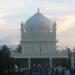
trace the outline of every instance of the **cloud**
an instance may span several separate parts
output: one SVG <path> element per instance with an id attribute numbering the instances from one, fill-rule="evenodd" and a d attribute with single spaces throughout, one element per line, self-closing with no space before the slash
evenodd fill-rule
<path id="1" fill-rule="evenodd" d="M 19 44 L 21 39 L 21 32 L 19 31 L 16 32 L 6 36 L 4 39 L 6 40 L 9 39 L 7 40 L 13 43 L 18 44 Z M 12 39 L 12 40 L 11 41 L 11 39 Z"/>
<path id="2" fill-rule="evenodd" d="M 58 45 L 60 46 L 61 45 L 66 46 L 66 45 L 71 48 L 75 47 L 75 32 L 74 34 L 75 30 L 75 24 L 74 22 L 73 26 L 72 26 L 64 31 L 57 34 Z"/>
<path id="3" fill-rule="evenodd" d="M 60 16 L 56 18 L 57 24 L 57 32 L 61 32 L 65 31 L 71 27 L 75 25 L 75 15 L 68 15 L 64 16 Z"/>
<path id="4" fill-rule="evenodd" d="M 40 12 L 46 14 L 47 14 L 47 16 L 51 18 L 51 17 L 56 20 L 57 24 L 57 37 L 60 42 L 61 40 L 64 45 L 64 43 L 66 44 L 69 42 L 64 40 L 69 40 L 73 45 L 74 47 L 74 42 L 73 44 L 74 38 L 73 38 L 74 37 L 73 33 L 74 31 L 75 33 L 74 27 L 73 27 L 75 24 L 75 8 L 74 10 L 75 5 L 75 1 L 73 0 L 60 0 L 59 4 L 58 2 L 57 4 L 57 0 L 51 0 L 53 1 L 49 0 L 0 0 L 0 33 L 1 37 L 0 38 L 2 39 L 6 39 L 16 43 L 16 42 L 20 41 L 20 25 L 21 21 L 25 22 L 26 20 L 36 12 L 37 12 L 37 8 L 40 8 Z M 73 36 L 73 37 L 71 37 L 69 36 Z M 69 29 L 70 28 L 72 29 Z M 71 40 L 72 39 L 72 42 Z"/>
<path id="5" fill-rule="evenodd" d="M 66 46 L 66 45 L 71 48 L 72 46 L 72 48 L 75 47 L 75 32 L 74 34 L 75 30 L 75 15 L 64 15 L 66 16 L 62 16 L 56 17 L 57 25 L 57 36 L 58 44 L 57 42 L 58 46 Z"/>

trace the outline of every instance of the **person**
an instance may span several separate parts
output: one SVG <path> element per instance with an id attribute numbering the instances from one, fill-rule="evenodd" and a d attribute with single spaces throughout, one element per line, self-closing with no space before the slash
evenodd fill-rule
<path id="1" fill-rule="evenodd" d="M 18 71 L 18 67 L 15 63 L 14 67 L 14 71 L 17 72 Z"/>
<path id="2" fill-rule="evenodd" d="M 51 73 L 49 74 L 54 75 L 55 75 L 55 73 L 54 68 L 51 68 Z"/>
<path id="3" fill-rule="evenodd" d="M 31 75 L 40 75 L 39 71 L 37 70 L 33 70 L 35 71 L 32 71 Z"/>
<path id="4" fill-rule="evenodd" d="M 74 74 L 74 70 L 73 66 L 70 70 L 71 74 L 72 75 Z"/>
<path id="5" fill-rule="evenodd" d="M 60 65 L 58 68 L 58 71 L 59 75 L 62 75 L 62 69 Z"/>
<path id="6" fill-rule="evenodd" d="M 44 75 L 48 75 L 49 74 L 47 70 L 45 70 L 44 73 Z"/>
<path id="7" fill-rule="evenodd" d="M 42 75 L 44 75 L 44 71 L 43 68 L 40 68 L 39 70 L 39 74 Z"/>
<path id="8" fill-rule="evenodd" d="M 66 68 L 64 72 L 64 75 L 71 75 L 70 72 L 69 68 Z"/>
<path id="9" fill-rule="evenodd" d="M 75 67 L 74 69 L 74 75 L 75 75 Z"/>
<path id="10" fill-rule="evenodd" d="M 62 71 L 62 75 L 64 75 L 64 72 L 65 68 L 63 68 Z"/>
<path id="11" fill-rule="evenodd" d="M 55 75 L 59 75 L 58 69 L 55 70 Z"/>
<path id="12" fill-rule="evenodd" d="M 28 71 L 28 75 L 31 75 L 32 73 L 31 67 Z"/>
<path id="13" fill-rule="evenodd" d="M 49 66 L 48 70 L 48 74 L 51 75 L 51 68 Z"/>

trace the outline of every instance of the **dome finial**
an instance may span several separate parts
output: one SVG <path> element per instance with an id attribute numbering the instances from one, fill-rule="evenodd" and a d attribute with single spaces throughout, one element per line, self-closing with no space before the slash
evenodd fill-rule
<path id="1" fill-rule="evenodd" d="M 39 7 L 37 10 L 39 14 Z"/>

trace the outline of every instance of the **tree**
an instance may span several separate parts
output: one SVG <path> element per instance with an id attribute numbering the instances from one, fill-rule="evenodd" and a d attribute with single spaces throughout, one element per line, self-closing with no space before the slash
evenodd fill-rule
<path id="1" fill-rule="evenodd" d="M 10 52 L 9 48 L 5 45 L 4 44 L 1 48 L 0 53 L 0 61 L 1 59 L 0 66 L 0 71 L 3 71 L 3 73 L 10 70 Z"/>
<path id="2" fill-rule="evenodd" d="M 17 52 L 21 53 L 21 44 L 19 44 L 16 50 L 17 50 Z"/>

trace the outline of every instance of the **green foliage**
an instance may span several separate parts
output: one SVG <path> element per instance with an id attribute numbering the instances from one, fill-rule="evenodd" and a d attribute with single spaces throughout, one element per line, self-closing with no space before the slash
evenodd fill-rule
<path id="1" fill-rule="evenodd" d="M 6 57 L 10 57 L 10 51 L 7 45 L 3 45 L 1 49 L 1 51 L 2 51 L 4 56 Z"/>
<path id="2" fill-rule="evenodd" d="M 5 45 L 3 45 L 0 50 L 0 71 L 4 71 L 9 70 L 10 66 L 10 52 L 9 48 Z"/>
<path id="3" fill-rule="evenodd" d="M 19 44 L 17 48 L 17 52 L 21 53 L 21 44 Z"/>

